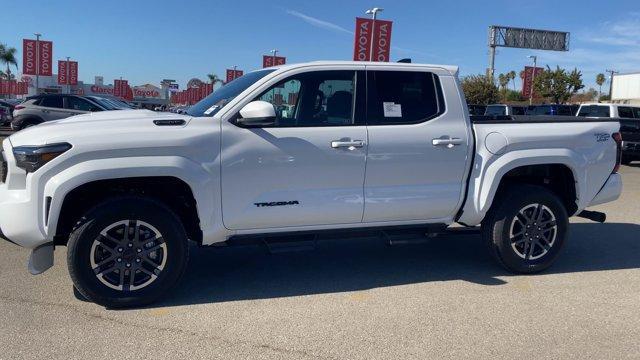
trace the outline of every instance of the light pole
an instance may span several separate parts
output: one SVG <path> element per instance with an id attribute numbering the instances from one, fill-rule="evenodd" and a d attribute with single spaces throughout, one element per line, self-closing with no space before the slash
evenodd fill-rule
<path id="1" fill-rule="evenodd" d="M 610 81 L 609 98 L 610 103 L 612 100 L 613 77 L 615 73 L 616 74 L 620 72 L 619 71 L 607 69 L 606 72 L 610 73 Z"/>
<path id="2" fill-rule="evenodd" d="M 377 16 L 377 13 L 382 11 L 385 9 L 381 8 L 374 7 L 374 8 L 367 10 L 366 10 L 365 14 L 369 14 L 372 15 L 372 27 L 371 31 L 370 48 L 370 56 L 369 61 L 373 61 L 374 53 L 374 46 L 373 42 L 374 40 L 374 36 L 375 24 Z"/>
<path id="3" fill-rule="evenodd" d="M 529 104 L 532 105 L 533 94 L 534 90 L 534 85 L 535 75 L 537 64 L 537 56 L 532 55 L 528 57 L 532 59 L 533 59 L 533 66 L 531 78 L 531 82 L 530 93 Z"/>
<path id="4" fill-rule="evenodd" d="M 36 39 L 36 68 L 35 66 L 36 74 L 36 95 L 40 94 L 39 93 L 39 69 L 40 65 L 39 52 L 39 40 L 41 36 L 41 34 L 39 33 L 35 33 Z"/>

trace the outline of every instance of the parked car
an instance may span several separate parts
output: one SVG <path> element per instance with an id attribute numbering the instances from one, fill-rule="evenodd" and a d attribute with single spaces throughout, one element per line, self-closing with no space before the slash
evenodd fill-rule
<path id="1" fill-rule="evenodd" d="M 471 104 L 473 105 L 468 105 L 468 110 L 470 115 L 475 116 L 479 116 L 484 115 L 487 107 L 486 105 L 479 105 Z"/>
<path id="2" fill-rule="evenodd" d="M 60 94 L 48 94 L 29 97 L 22 103 L 14 108 L 11 126 L 12 130 L 19 130 L 48 121 L 57 120 L 76 115 L 100 111 L 111 110 L 104 106 L 78 95 Z"/>
<path id="3" fill-rule="evenodd" d="M 5 126 L 10 123 L 12 116 L 13 109 L 15 105 L 5 100 L 0 100 L 0 126 Z"/>
<path id="4" fill-rule="evenodd" d="M 38 274 L 53 266 L 54 246 L 67 245 L 67 263 L 75 288 L 85 299 L 111 307 L 140 306 L 167 294 L 185 272 L 190 240 L 201 245 L 234 245 L 288 235 L 280 240 L 353 229 L 383 232 L 388 237 L 409 232 L 439 234 L 456 222 L 468 227 L 482 226 L 482 236 L 494 258 L 511 272 L 532 273 L 544 270 L 556 260 L 567 237 L 569 216 L 577 215 L 604 222 L 604 214 L 584 210 L 590 207 L 617 199 L 623 187 L 618 173 L 620 144 L 619 123 L 611 119 L 579 119 L 563 117 L 541 117 L 540 121 L 496 120 L 473 124 L 464 108 L 457 67 L 398 63 L 378 63 L 371 70 L 361 63 L 336 61 L 286 65 L 249 72 L 189 108 L 186 115 L 139 110 L 103 112 L 44 124 L 14 134 L 2 143 L 7 177 L 0 186 L 0 230 L 8 240 L 32 250 L 29 262 L 30 273 Z M 284 102 L 296 111 L 275 111 Z"/>
<path id="5" fill-rule="evenodd" d="M 526 107 L 524 106 L 497 104 L 487 105 L 484 115 L 491 116 L 502 116 L 521 115 L 525 115 L 526 111 Z"/>
<path id="6" fill-rule="evenodd" d="M 586 117 L 606 117 L 617 118 L 640 119 L 640 107 L 623 104 L 614 104 L 592 103 L 588 103 L 584 104 L 581 104 L 577 112 L 577 116 Z"/>
<path id="7" fill-rule="evenodd" d="M 84 97 L 93 102 L 103 106 L 107 110 L 127 110 L 132 109 L 128 105 L 122 102 L 115 101 L 114 99 L 100 96 L 89 95 Z"/>
<path id="8" fill-rule="evenodd" d="M 576 116 L 577 106 L 573 105 L 547 104 L 542 105 L 534 105 L 527 107 L 526 115 L 533 115 L 537 116 L 542 115 L 547 115 L 570 116 Z"/>
<path id="9" fill-rule="evenodd" d="M 621 124 L 622 144 L 622 163 L 628 165 L 633 161 L 640 160 L 640 107 L 623 104 L 611 104 L 591 103 L 581 105 L 578 111 L 578 116 L 585 117 L 601 117 L 618 118 Z"/>

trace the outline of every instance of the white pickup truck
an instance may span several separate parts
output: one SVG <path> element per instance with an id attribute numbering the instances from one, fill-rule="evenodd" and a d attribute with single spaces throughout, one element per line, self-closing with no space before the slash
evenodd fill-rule
<path id="1" fill-rule="evenodd" d="M 0 188 L 0 229 L 4 238 L 32 250 L 28 268 L 36 275 L 53 266 L 53 246 L 66 245 L 68 268 L 76 289 L 86 299 L 108 306 L 138 306 L 155 300 L 179 281 L 187 262 L 190 240 L 201 245 L 230 244 L 255 237 L 312 234 L 356 228 L 389 231 L 415 228 L 423 232 L 441 232 L 454 223 L 469 227 L 481 225 L 482 235 L 494 257 L 510 271 L 529 273 L 544 270 L 555 260 L 567 236 L 569 216 L 579 215 L 604 222 L 600 213 L 584 211 L 587 207 L 617 199 L 621 192 L 619 123 L 613 119 L 556 118 L 488 119 L 473 124 L 457 78 L 457 66 L 353 62 L 314 62 L 263 69 L 248 73 L 211 94 L 182 115 L 138 110 L 94 113 L 46 123 L 16 133 L 3 141 L 3 176 Z"/>

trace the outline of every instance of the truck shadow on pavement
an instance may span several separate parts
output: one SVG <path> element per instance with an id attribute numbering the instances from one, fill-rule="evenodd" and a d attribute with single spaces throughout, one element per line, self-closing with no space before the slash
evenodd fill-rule
<path id="1" fill-rule="evenodd" d="M 478 234 L 463 235 L 432 238 L 429 242 L 389 246 L 383 239 L 339 240 L 320 241 L 316 250 L 271 254 L 263 247 L 203 248 L 193 248 L 187 271 L 181 283 L 169 297 L 154 306 L 170 306 L 261 299 L 355 291 L 392 286 L 437 281 L 462 280 L 488 286 L 499 286 L 507 283 L 498 277 L 514 276 L 500 267 L 489 256 Z M 554 266 L 541 274 L 580 272 L 640 268 L 640 225 L 620 223 L 577 223 L 570 226 L 570 238 Z"/>

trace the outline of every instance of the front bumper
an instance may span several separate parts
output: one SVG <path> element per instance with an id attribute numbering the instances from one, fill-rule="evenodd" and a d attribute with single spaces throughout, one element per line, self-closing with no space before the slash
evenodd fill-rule
<path id="1" fill-rule="evenodd" d="M 616 173 L 611 174 L 601 189 L 591 202 L 589 203 L 589 207 L 617 200 L 620 196 L 622 191 L 622 178 L 620 174 Z"/>

